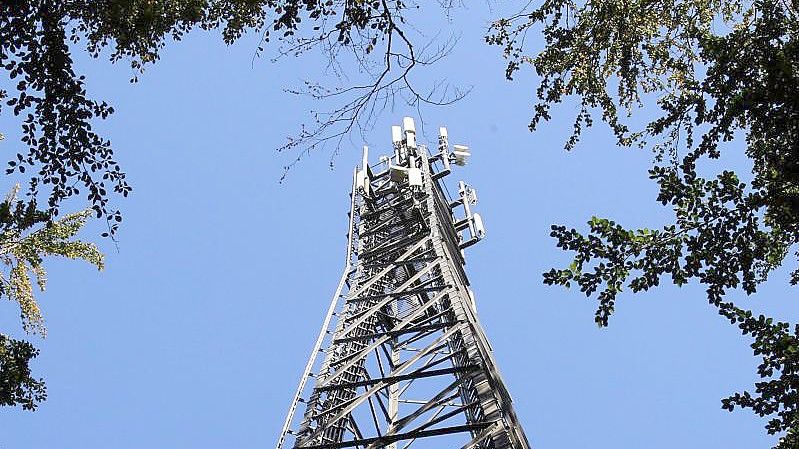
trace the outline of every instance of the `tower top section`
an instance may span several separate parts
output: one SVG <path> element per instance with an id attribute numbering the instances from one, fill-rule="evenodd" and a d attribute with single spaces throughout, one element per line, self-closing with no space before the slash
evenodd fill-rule
<path id="1" fill-rule="evenodd" d="M 413 117 L 404 117 L 401 125 L 391 126 L 392 154 L 379 156 L 378 163 L 371 166 L 369 159 L 369 147 L 363 146 L 362 162 L 356 171 L 356 191 L 368 200 L 374 191 L 392 187 L 399 189 L 407 186 L 416 191 L 422 191 L 426 182 L 431 182 L 451 211 L 451 217 L 457 234 L 459 248 L 463 249 L 476 243 L 485 236 L 485 229 L 481 215 L 472 211 L 473 206 L 477 204 L 477 193 L 475 189 L 463 181 L 459 181 L 456 195 L 450 194 L 444 181 L 445 177 L 452 173 L 452 165 L 461 166 L 467 165 L 471 155 L 470 147 L 460 144 L 450 145 L 447 127 L 440 127 L 437 148 L 432 152 L 426 145 L 418 143 L 415 123 Z"/>

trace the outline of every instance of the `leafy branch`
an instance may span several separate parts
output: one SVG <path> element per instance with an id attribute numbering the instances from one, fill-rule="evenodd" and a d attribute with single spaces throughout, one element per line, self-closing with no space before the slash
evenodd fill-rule
<path id="1" fill-rule="evenodd" d="M 54 256 L 85 260 L 99 269 L 103 269 L 103 256 L 94 244 L 73 239 L 92 214 L 90 210 L 69 214 L 55 221 L 50 220 L 49 214 L 36 209 L 34 203 L 17 199 L 18 185 L 0 205 L 0 260 L 3 268 L 0 272 L 0 295 L 18 304 L 23 329 L 27 333 L 43 337 L 47 334 L 42 313 L 34 294 L 34 280 L 40 292 L 45 290 L 47 278 L 44 262 L 45 257 Z M 31 377 L 29 363 L 39 352 L 29 343 L 0 334 L 0 405 L 10 405 L 21 404 L 24 409 L 34 410 L 38 403 L 47 398 L 44 382 Z"/>
<path id="2" fill-rule="evenodd" d="M 754 392 L 739 393 L 721 402 L 725 409 L 748 408 L 761 416 L 772 416 L 766 429 L 771 433 L 785 433 L 776 447 L 784 449 L 796 447 L 799 433 L 796 329 L 763 316 L 756 317 L 725 299 L 727 292 L 738 288 L 751 296 L 774 269 L 782 265 L 799 240 L 799 98 L 799 25 L 794 1 L 684 0 L 576 2 L 569 0 L 546 0 L 539 6 L 496 21 L 486 38 L 490 44 L 498 45 L 507 59 L 506 77 L 510 79 L 525 66 L 532 66 L 540 78 L 535 94 L 538 101 L 529 127 L 533 131 L 550 118 L 554 107 L 573 96 L 580 104 L 566 148 L 570 150 L 578 143 L 583 129 L 598 119 L 608 124 L 620 147 L 651 148 L 654 160 L 648 176 L 660 187 L 657 201 L 673 210 L 673 221 L 659 229 L 628 229 L 608 219 L 591 218 L 586 233 L 555 224 L 551 233 L 560 248 L 575 254 L 569 267 L 545 272 L 544 283 L 569 287 L 575 283 L 584 294 L 597 300 L 595 323 L 606 327 L 624 288 L 637 293 L 657 286 L 668 277 L 678 287 L 694 279 L 705 286 L 708 301 L 727 319 L 753 338 L 752 349 L 762 359 Z M 705 179 L 706 161 L 720 158 L 728 143 L 744 134 L 746 153 L 752 164 L 752 181 L 744 184 L 736 173 L 728 169 Z M 540 29 L 545 40 L 543 49 L 527 54 L 524 37 L 533 29 Z M 791 284 L 799 283 L 799 270 L 793 272 Z M 632 122 L 646 124 L 635 130 Z"/>

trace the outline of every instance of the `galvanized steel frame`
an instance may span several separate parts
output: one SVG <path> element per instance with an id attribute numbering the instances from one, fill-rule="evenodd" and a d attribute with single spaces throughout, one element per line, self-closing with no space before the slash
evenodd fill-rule
<path id="1" fill-rule="evenodd" d="M 343 273 L 285 421 L 276 449 L 282 449 L 288 436 L 294 436 L 294 449 L 332 449 L 348 447 L 406 449 L 418 440 L 435 440 L 436 447 L 512 449 L 529 449 L 529 444 L 516 416 L 475 309 L 464 266 L 462 249 L 478 240 L 472 222 L 470 240 L 465 239 L 456 223 L 471 219 L 471 210 L 465 219 L 457 220 L 452 208 L 470 201 L 461 185 L 461 198 L 452 202 L 442 187 L 442 178 L 449 173 L 449 155 L 445 131 L 439 141 L 439 153 L 431 156 L 424 146 L 416 146 L 413 124 L 406 120 L 405 138 L 395 140 L 395 158 L 381 160 L 382 171 L 375 173 L 369 165 L 366 150 L 362 166 L 353 176 L 346 261 Z M 299 403 L 305 403 L 305 411 L 292 431 Z M 461 434 L 460 440 L 443 436 Z M 421 176 L 408 174 L 419 169 Z"/>

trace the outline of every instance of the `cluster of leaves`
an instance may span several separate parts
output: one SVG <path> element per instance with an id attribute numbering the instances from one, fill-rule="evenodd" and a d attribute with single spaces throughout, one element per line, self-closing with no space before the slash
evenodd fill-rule
<path id="1" fill-rule="evenodd" d="M 127 195 L 130 190 L 123 173 L 113 157 L 109 142 L 92 130 L 91 121 L 96 117 L 105 118 L 114 111 L 107 103 L 90 100 L 87 96 L 83 78 L 74 72 L 65 29 L 66 20 L 57 2 L 35 2 L 13 1 L 0 4 L 0 65 L 8 76 L 10 83 L 16 83 L 17 96 L 4 89 L 0 91 L 3 106 L 22 119 L 22 142 L 27 148 L 27 152 L 21 151 L 8 164 L 7 173 L 34 171 L 30 176 L 30 193 L 36 197 L 42 189 L 48 189 L 48 205 L 53 214 L 57 214 L 59 205 L 64 199 L 80 193 L 80 185 L 88 191 L 87 196 L 98 217 L 106 216 L 113 233 L 121 216 L 119 212 L 109 210 L 106 183 L 110 183 L 116 192 Z"/>
<path id="2" fill-rule="evenodd" d="M 73 239 L 93 212 L 89 210 L 67 215 L 60 219 L 53 221 L 48 213 L 36 209 L 34 202 L 17 200 L 15 188 L 0 206 L 0 261 L 4 268 L 0 273 L 0 295 L 18 304 L 23 328 L 26 333 L 45 336 L 46 332 L 41 311 L 34 295 L 34 279 L 41 292 L 46 288 L 46 272 L 43 265 L 44 257 L 59 256 L 71 259 L 82 259 L 102 270 L 104 258 L 95 245 Z M 0 405 L 22 404 L 23 408 L 32 410 L 46 397 L 44 383 L 31 377 L 29 363 L 39 352 L 29 343 L 13 339 L 0 333 Z"/>
<path id="3" fill-rule="evenodd" d="M 539 8 L 497 21 L 487 39 L 489 43 L 502 46 L 509 61 L 506 74 L 509 79 L 525 65 L 532 65 L 541 78 L 536 94 L 539 100 L 529 129 L 551 118 L 552 107 L 573 95 L 581 102 L 566 149 L 575 147 L 584 127 L 592 125 L 595 114 L 610 126 L 620 146 L 651 147 L 655 159 L 648 175 L 659 185 L 658 201 L 674 211 L 674 222 L 658 230 L 628 229 L 608 219 L 591 218 L 587 233 L 557 225 L 551 229 L 559 247 L 575 254 L 567 269 L 553 269 L 543 275 L 547 285 L 578 286 L 585 295 L 597 297 L 596 323 L 606 327 L 621 290 L 646 291 L 668 278 L 678 286 L 695 279 L 706 287 L 708 300 L 725 317 L 754 339 L 752 349 L 762 360 L 754 393 L 736 394 L 722 402 L 724 408 L 744 407 L 770 419 L 768 433 L 785 433 L 777 448 L 796 447 L 799 433 L 799 340 L 796 328 L 744 310 L 725 300 L 725 293 L 739 288 L 751 295 L 773 270 L 783 264 L 799 240 L 799 98 L 799 2 L 772 0 L 656 0 L 577 2 L 569 0 L 545 0 Z M 752 182 L 745 183 L 730 169 L 709 177 L 702 177 L 702 161 L 720 158 L 726 143 L 740 135 L 745 135 L 746 154 L 752 162 Z M 539 26 L 546 41 L 543 49 L 531 55 L 525 53 L 524 35 Z M 642 129 L 633 129 L 631 117 L 648 122 Z M 792 284 L 799 283 L 799 270 L 792 274 Z"/>
<path id="4" fill-rule="evenodd" d="M 20 405 L 26 410 L 35 410 L 38 404 L 46 399 L 46 389 L 43 379 L 33 379 L 29 364 L 38 354 L 38 350 L 29 342 L 12 339 L 0 333 L 0 406 L 11 406 Z"/>
<path id="5" fill-rule="evenodd" d="M 401 0 L 348 1 L 211 0 L 11 0 L 0 3 L 0 65 L 13 88 L 0 88 L 0 114 L 4 108 L 20 118 L 22 129 L 22 144 L 27 148 L 9 162 L 7 173 L 29 173 L 31 196 L 47 195 L 49 212 L 56 216 L 64 199 L 80 194 L 83 189 L 95 214 L 108 220 L 110 235 L 115 234 L 123 215 L 109 204 L 110 192 L 126 196 L 132 189 L 115 158 L 109 140 L 96 133 L 92 127 L 93 120 L 107 118 L 114 110 L 105 102 L 90 99 L 86 92 L 85 77 L 75 73 L 71 50 L 81 44 L 89 54 L 97 57 L 107 49 L 113 62 L 126 58 L 137 73 L 159 59 L 159 53 L 168 39 L 180 40 L 192 28 L 213 29 L 221 28 L 224 41 L 231 44 L 250 28 L 262 32 L 266 42 L 274 32 L 282 39 L 291 41 L 305 18 L 314 23 L 310 37 L 293 41 L 296 52 L 318 45 L 341 46 L 357 46 L 369 52 L 382 36 L 390 35 L 394 29 L 393 15 L 406 8 Z"/>
<path id="6" fill-rule="evenodd" d="M 763 380 L 755 383 L 755 396 L 748 392 L 737 393 L 728 398 L 722 400 L 722 408 L 731 411 L 736 407 L 749 408 L 760 416 L 772 416 L 765 427 L 770 434 L 784 433 L 777 447 L 782 448 L 792 448 L 799 447 L 799 398 L 796 393 L 798 384 L 799 368 L 799 325 L 792 325 L 782 322 L 776 322 L 771 318 L 761 315 L 754 317 L 752 312 L 736 307 L 733 303 L 727 302 L 719 305 L 719 313 L 729 319 L 731 323 L 736 324 L 744 335 L 750 335 L 754 340 L 752 346 L 754 354 L 761 357 L 761 363 L 756 370 Z"/>
<path id="7" fill-rule="evenodd" d="M 0 272 L 0 294 L 19 304 L 23 326 L 26 332 L 37 334 L 44 336 L 45 330 L 40 309 L 33 294 L 32 274 L 39 289 L 44 292 L 46 284 L 46 272 L 43 265 L 44 257 L 53 256 L 85 260 L 99 269 L 103 269 L 103 256 L 94 244 L 72 239 L 85 224 L 91 213 L 87 210 L 67 215 L 57 220 L 51 221 L 48 213 L 36 210 L 35 203 L 17 200 L 15 189 L 4 202 L 0 204 L 0 260 L 8 270 L 8 274 Z"/>
<path id="8" fill-rule="evenodd" d="M 674 223 L 657 230 L 644 229 L 630 230 L 608 219 L 593 217 L 589 222 L 589 231 L 587 235 L 560 225 L 552 225 L 552 235 L 563 250 L 576 252 L 569 269 L 553 269 L 544 275 L 544 282 L 568 287 L 574 282 L 587 297 L 596 293 L 599 303 L 595 318 L 598 326 L 606 326 L 615 306 L 616 298 L 625 285 L 633 292 L 645 291 L 659 285 L 663 276 L 669 276 L 674 284 L 680 286 L 694 278 L 707 286 L 708 299 L 715 305 L 721 304 L 728 289 L 740 288 L 750 294 L 755 292 L 758 284 L 766 280 L 769 272 L 780 264 L 785 256 L 787 243 L 782 232 L 763 226 L 757 212 L 761 203 L 760 195 L 749 191 L 733 172 L 725 171 L 712 180 L 694 176 L 679 176 L 676 170 L 654 167 L 649 174 L 660 186 L 659 202 L 671 205 L 676 219 Z"/>

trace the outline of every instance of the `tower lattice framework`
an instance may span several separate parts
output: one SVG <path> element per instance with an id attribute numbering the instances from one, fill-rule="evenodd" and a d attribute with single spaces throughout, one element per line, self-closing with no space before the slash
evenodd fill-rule
<path id="1" fill-rule="evenodd" d="M 475 190 L 460 181 L 456 198 L 450 198 L 442 181 L 454 165 L 464 165 L 469 157 L 469 148 L 458 144 L 450 148 L 446 129 L 441 127 L 437 151 L 431 153 L 424 145 L 417 145 L 413 119 L 405 118 L 402 127 L 392 126 L 393 155 L 381 157 L 379 163 L 369 166 L 368 149 L 364 146 L 363 163 L 354 172 L 345 269 L 282 429 L 277 449 L 293 441 L 293 449 L 377 448 L 530 449 L 498 370 L 490 346 L 477 317 L 474 298 L 464 268 L 464 249 L 480 240 L 485 235 L 481 217 L 471 210 L 477 199 Z M 297 413 L 302 403 L 305 412 Z"/>

